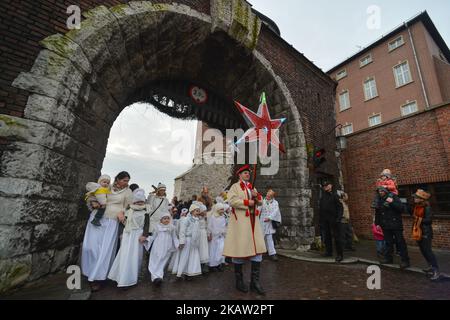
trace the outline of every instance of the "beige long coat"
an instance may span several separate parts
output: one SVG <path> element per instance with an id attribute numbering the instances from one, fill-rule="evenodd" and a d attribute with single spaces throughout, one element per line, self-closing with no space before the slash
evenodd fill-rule
<path id="1" fill-rule="evenodd" d="M 258 217 L 254 218 L 252 214 L 248 214 L 249 208 L 246 204 L 249 199 L 249 196 L 247 190 L 243 190 L 241 182 L 238 182 L 231 187 L 227 198 L 231 207 L 233 208 L 233 212 L 230 217 L 225 242 L 223 254 L 224 256 L 234 258 L 249 258 L 267 252 L 263 235 Z M 262 201 L 262 197 L 259 195 L 259 201 Z"/>

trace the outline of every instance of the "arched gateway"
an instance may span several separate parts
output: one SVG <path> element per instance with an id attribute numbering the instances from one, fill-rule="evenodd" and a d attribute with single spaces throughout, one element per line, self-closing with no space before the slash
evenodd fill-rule
<path id="1" fill-rule="evenodd" d="M 135 1 L 117 5 L 97 5 L 85 11 L 81 27 L 62 34 L 54 32 L 40 39 L 40 52 L 30 53 L 33 58 L 32 68 L 25 67 L 16 74 L 6 89 L 26 95 L 22 116 L 9 110 L 8 100 L 0 115 L 1 168 L 0 176 L 0 291 L 58 270 L 77 261 L 87 216 L 82 200 L 85 183 L 98 177 L 105 154 L 110 128 L 122 109 L 135 102 L 155 99 L 155 91 L 162 88 L 172 95 L 178 88 L 195 84 L 206 88 L 222 101 L 221 107 L 204 111 L 190 110 L 190 114 L 216 128 L 236 128 L 242 125 L 231 104 L 234 98 L 257 109 L 259 94 L 265 90 L 272 117 L 286 117 L 288 121 L 280 134 L 288 152 L 281 157 L 281 167 L 277 176 L 260 176 L 257 186 L 262 189 L 269 184 L 279 191 L 284 223 L 280 236 L 282 247 L 294 249 L 311 244 L 314 236 L 312 189 L 315 181 L 308 166 L 307 147 L 319 144 L 330 149 L 328 174 L 336 174 L 333 138 L 322 135 L 334 127 L 334 82 L 280 38 L 270 20 L 254 11 L 246 1 L 238 0 L 186 1 L 171 4 Z M 174 113 L 187 111 L 178 108 Z"/>

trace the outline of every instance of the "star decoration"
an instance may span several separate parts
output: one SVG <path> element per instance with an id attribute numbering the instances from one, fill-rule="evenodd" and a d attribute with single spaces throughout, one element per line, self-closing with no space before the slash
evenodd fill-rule
<path id="1" fill-rule="evenodd" d="M 270 116 L 266 99 L 265 93 L 262 93 L 259 108 L 257 114 L 252 111 L 235 100 L 235 105 L 243 116 L 250 128 L 235 144 L 235 146 L 245 141 L 252 142 L 259 141 L 260 145 L 259 149 L 260 157 L 267 156 L 268 144 L 270 144 L 282 152 L 285 153 L 284 145 L 280 143 L 277 130 L 283 125 L 286 120 L 286 118 L 272 120 Z"/>

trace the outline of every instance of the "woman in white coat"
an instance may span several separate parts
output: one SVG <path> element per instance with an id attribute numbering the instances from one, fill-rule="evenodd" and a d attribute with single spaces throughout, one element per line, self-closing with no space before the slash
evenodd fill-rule
<path id="1" fill-rule="evenodd" d="M 81 266 L 83 275 L 87 276 L 93 291 L 99 290 L 101 286 L 100 281 L 106 280 L 109 272 L 114 260 L 118 241 L 118 223 L 125 221 L 125 211 L 132 202 L 132 193 L 128 186 L 130 175 L 126 172 L 121 172 L 116 177 L 110 193 L 107 198 L 106 209 L 103 217 L 100 222 L 102 226 L 98 227 L 90 223 L 95 218 L 96 210 L 92 211 L 87 224 L 82 247 Z"/>
<path id="2" fill-rule="evenodd" d="M 278 202 L 275 199 L 275 192 L 269 189 L 263 203 L 261 210 L 260 220 L 262 227 L 264 235 L 265 242 L 268 252 L 269 258 L 274 261 L 278 261 L 274 244 L 273 235 L 277 232 L 273 225 L 273 221 L 281 225 L 281 215 Z"/>

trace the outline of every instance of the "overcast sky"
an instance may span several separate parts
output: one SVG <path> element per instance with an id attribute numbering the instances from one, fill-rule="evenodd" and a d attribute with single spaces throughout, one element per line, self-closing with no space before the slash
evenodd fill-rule
<path id="1" fill-rule="evenodd" d="M 422 11 L 427 10 L 431 18 L 447 44 L 450 44 L 450 0 L 398 0 L 392 1 L 342 0 L 338 1 L 324 0 L 254 0 L 250 1 L 257 10 L 274 20 L 280 28 L 282 37 L 319 67 L 326 71 L 357 52 Z M 136 105 L 126 108 L 116 120 L 110 134 L 109 142 L 102 172 L 113 176 L 124 169 L 130 173 L 132 182 L 137 183 L 149 192 L 153 183 L 163 182 L 168 186 L 168 197 L 172 197 L 175 177 L 183 173 L 191 167 L 194 154 L 194 144 L 197 122 L 173 119 L 157 111 L 152 106 Z"/>

